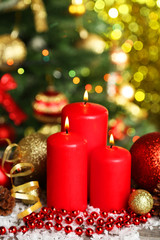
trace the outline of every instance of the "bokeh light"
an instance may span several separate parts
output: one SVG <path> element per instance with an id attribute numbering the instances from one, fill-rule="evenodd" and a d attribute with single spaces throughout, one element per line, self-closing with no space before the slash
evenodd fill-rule
<path id="1" fill-rule="evenodd" d="M 117 18 L 118 16 L 118 10 L 115 8 L 111 8 L 108 13 L 111 18 Z"/>
<path id="2" fill-rule="evenodd" d="M 138 102 L 142 102 L 145 98 L 145 94 L 143 90 L 137 90 L 135 94 L 135 98 Z"/>
<path id="3" fill-rule="evenodd" d="M 103 89 L 103 87 L 99 85 L 98 84 L 95 88 L 95 92 L 98 93 L 102 93 Z"/>
<path id="4" fill-rule="evenodd" d="M 7 62 L 8 65 L 11 66 L 14 64 L 14 60 L 12 59 L 8 59 Z"/>
<path id="5" fill-rule="evenodd" d="M 92 90 L 92 85 L 90 84 L 86 84 L 85 89 L 86 90 L 89 92 Z"/>
<path id="6" fill-rule="evenodd" d="M 74 85 L 75 84 L 79 84 L 80 82 L 80 78 L 78 77 L 74 77 L 73 80 Z"/>
<path id="7" fill-rule="evenodd" d="M 128 99 L 132 99 L 134 95 L 134 90 L 133 86 L 129 85 L 124 85 L 121 89 L 121 91 L 120 91 L 123 96 Z"/>
<path id="8" fill-rule="evenodd" d="M 22 75 L 24 73 L 24 69 L 22 68 L 18 68 L 17 73 L 18 71 L 18 74 Z"/>
<path id="9" fill-rule="evenodd" d="M 42 52 L 43 57 L 44 56 L 48 56 L 49 55 L 49 51 L 47 49 L 43 49 Z"/>

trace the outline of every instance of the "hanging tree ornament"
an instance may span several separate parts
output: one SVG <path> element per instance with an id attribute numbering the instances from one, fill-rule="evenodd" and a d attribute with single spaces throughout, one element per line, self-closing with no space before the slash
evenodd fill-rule
<path id="1" fill-rule="evenodd" d="M 1 77 L 0 82 L 0 105 L 2 105 L 5 110 L 9 113 L 9 118 L 14 121 L 15 124 L 18 125 L 22 123 L 22 122 L 26 120 L 27 116 L 18 106 L 13 99 L 7 92 L 9 90 L 15 89 L 17 86 L 17 85 L 13 77 L 9 74 L 5 74 Z"/>
<path id="2" fill-rule="evenodd" d="M 71 15 L 80 16 L 84 14 L 86 10 L 85 7 L 83 0 L 72 0 L 72 2 L 69 7 L 68 10 Z"/>

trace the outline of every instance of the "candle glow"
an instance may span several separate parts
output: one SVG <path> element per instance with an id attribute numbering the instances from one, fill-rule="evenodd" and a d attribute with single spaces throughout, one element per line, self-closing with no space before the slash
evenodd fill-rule
<path id="1" fill-rule="evenodd" d="M 88 100 L 88 92 L 89 91 L 85 90 L 84 97 L 83 98 L 85 102 L 85 104 Z"/>
<path id="2" fill-rule="evenodd" d="M 112 133 L 110 136 L 109 142 L 111 146 L 114 145 L 114 138 Z"/>
<path id="3" fill-rule="evenodd" d="M 68 133 L 69 125 L 69 120 L 68 115 L 65 120 L 65 127 L 66 133 Z"/>

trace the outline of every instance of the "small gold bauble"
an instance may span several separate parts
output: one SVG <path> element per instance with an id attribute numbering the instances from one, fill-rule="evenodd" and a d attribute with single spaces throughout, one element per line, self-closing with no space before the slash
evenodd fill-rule
<path id="1" fill-rule="evenodd" d="M 148 191 L 140 189 L 136 190 L 130 194 L 129 201 L 128 203 L 130 208 L 131 208 L 131 210 L 138 214 L 140 214 L 140 215 L 148 213 L 152 208 L 153 206 L 153 200 L 152 196 Z"/>
<path id="2" fill-rule="evenodd" d="M 0 35 L 0 70 L 5 71 L 9 71 L 14 69 L 24 61 L 26 57 L 27 53 L 26 47 L 24 43 L 18 38 L 13 38 L 10 34 Z"/>
<path id="3" fill-rule="evenodd" d="M 19 143 L 19 144 L 21 151 L 21 162 L 32 163 L 34 166 L 34 172 L 28 176 L 21 179 L 19 177 L 16 182 L 16 183 L 20 181 L 22 183 L 23 180 L 23 184 L 24 183 L 28 181 L 39 181 L 40 186 L 45 187 L 46 183 L 46 168 L 47 148 L 47 141 L 46 143 L 47 137 L 40 133 L 34 133 L 22 139 Z"/>

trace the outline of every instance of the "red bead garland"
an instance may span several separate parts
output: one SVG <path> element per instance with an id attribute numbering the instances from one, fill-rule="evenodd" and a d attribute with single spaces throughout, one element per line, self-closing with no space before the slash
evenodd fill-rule
<path id="1" fill-rule="evenodd" d="M 99 234 L 103 234 L 104 230 L 111 231 L 115 225 L 119 229 L 123 227 L 128 227 L 132 224 L 137 225 L 146 223 L 147 219 L 151 217 L 153 211 L 144 215 L 139 216 L 131 211 L 122 210 L 121 212 L 115 211 L 110 212 L 113 214 L 122 214 L 119 216 L 111 217 L 110 215 L 108 218 L 108 213 L 104 211 L 99 214 L 94 211 L 89 214 L 87 211 L 83 212 L 83 216 L 79 211 L 76 210 L 69 212 L 66 209 L 58 210 L 55 208 L 50 208 L 44 207 L 37 213 L 33 212 L 29 215 L 23 218 L 24 226 L 21 226 L 18 230 L 15 226 L 11 226 L 8 230 L 8 233 L 16 234 L 18 231 L 24 234 L 30 229 L 31 230 L 36 228 L 40 229 L 44 227 L 49 231 L 53 227 L 56 231 L 60 231 L 63 229 L 66 234 L 73 232 L 79 236 L 83 235 L 84 233 L 87 237 L 91 237 L 94 233 Z M 7 231 L 4 226 L 0 226 L 0 235 L 5 235 Z M 79 227 L 73 229 L 70 224 L 74 221 Z M 93 227 L 83 228 L 84 221 L 89 226 Z M 63 222 L 67 224 L 67 225 L 63 227 Z"/>

